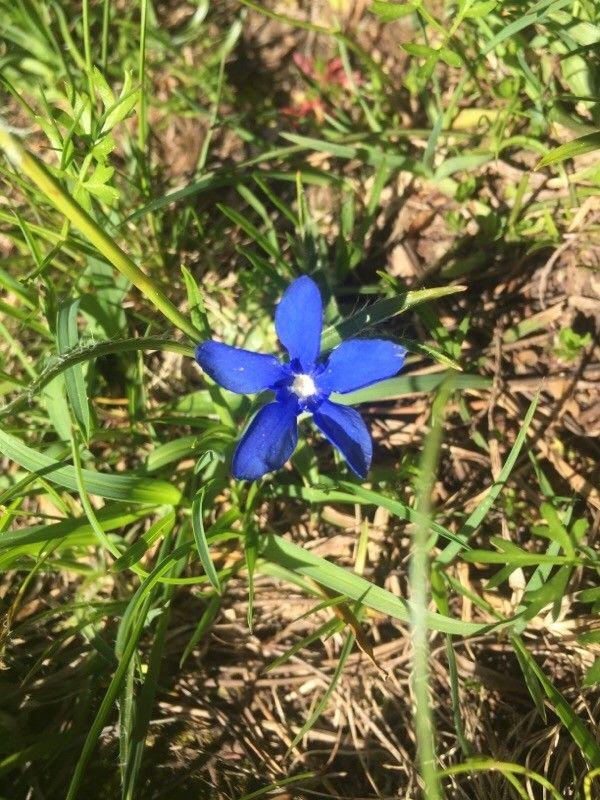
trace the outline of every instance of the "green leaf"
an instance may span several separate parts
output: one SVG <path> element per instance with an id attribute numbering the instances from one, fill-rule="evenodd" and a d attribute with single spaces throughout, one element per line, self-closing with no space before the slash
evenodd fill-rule
<path id="1" fill-rule="evenodd" d="M 227 444 L 232 440 L 234 434 L 231 429 L 222 425 L 213 425 L 201 435 L 190 435 L 177 438 L 156 447 L 147 457 L 146 468 L 150 473 L 160 469 L 166 465 L 190 456 L 196 458 L 205 450 L 209 448 L 222 452 Z"/>
<path id="2" fill-rule="evenodd" d="M 473 563 L 490 564 L 505 564 L 516 567 L 531 566 L 539 564 L 568 565 L 582 563 L 580 560 L 568 558 L 564 556 L 555 556 L 547 554 L 536 554 L 515 548 L 515 550 L 505 550 L 501 552 L 497 552 L 485 550 L 470 550 L 462 555 L 463 560 Z"/>
<path id="3" fill-rule="evenodd" d="M 130 474 L 108 474 L 82 469 L 85 488 L 90 493 L 101 497 L 135 503 L 147 503 L 157 505 L 177 505 L 181 500 L 181 493 L 173 484 Z M 72 466 L 66 466 L 52 458 L 29 447 L 20 440 L 0 429 L 0 452 L 5 456 L 27 470 L 63 487 L 76 491 L 77 485 L 75 471 Z"/>
<path id="4" fill-rule="evenodd" d="M 575 548 L 568 532 L 562 523 L 554 507 L 548 503 L 541 503 L 540 510 L 542 515 L 548 524 L 547 533 L 548 537 L 557 543 L 568 557 L 575 557 Z"/>
<path id="5" fill-rule="evenodd" d="M 108 185 L 109 182 L 114 172 L 114 168 L 101 163 L 96 166 L 91 176 L 81 184 L 89 193 L 94 195 L 107 204 L 111 204 L 115 202 L 119 199 L 119 193 L 115 188 Z"/>
<path id="6" fill-rule="evenodd" d="M 586 673 L 583 683 L 584 686 L 592 686 L 600 683 L 600 657 L 597 657 L 592 665 Z"/>
<path id="7" fill-rule="evenodd" d="M 568 159 L 574 158 L 596 150 L 600 150 L 600 131 L 596 131 L 563 144 L 548 152 L 535 166 L 535 170 L 554 164 L 562 162 Z"/>
<path id="8" fill-rule="evenodd" d="M 332 394 L 331 400 L 342 405 L 355 405 L 363 403 L 372 403 L 397 398 L 409 394 L 433 392 L 452 374 L 446 370 L 438 372 L 420 375 L 401 375 L 397 377 L 382 381 L 372 386 L 345 394 Z M 486 376 L 457 373 L 452 376 L 457 390 L 474 389 L 480 390 L 491 388 L 492 380 Z"/>
<path id="9" fill-rule="evenodd" d="M 347 660 L 351 653 L 355 641 L 355 637 L 353 633 L 349 633 L 339 654 L 335 670 L 330 683 L 323 695 L 317 703 L 312 713 L 300 730 L 295 736 L 288 749 L 288 753 L 293 750 L 302 739 L 312 728 L 322 713 L 340 679 Z"/>
<path id="10" fill-rule="evenodd" d="M 91 345 L 77 348 L 57 358 L 53 358 L 37 379 L 33 381 L 25 392 L 0 409 L 0 418 L 16 412 L 26 407 L 31 403 L 31 399 L 56 377 L 72 366 L 95 358 L 114 353 L 133 352 L 144 350 L 164 350 L 180 353 L 192 358 L 195 350 L 181 342 L 177 342 L 158 337 L 141 337 L 131 339 L 104 341 Z"/>
<path id="11" fill-rule="evenodd" d="M 387 509 L 398 518 L 416 524 L 423 521 L 421 515 L 409 506 L 385 495 L 352 483 L 341 481 L 335 487 L 323 488 L 291 485 L 276 487 L 274 492 L 276 496 L 298 497 L 311 503 L 343 503 L 380 506 Z M 463 541 L 439 523 L 431 521 L 431 529 L 440 536 L 463 546 Z"/>
<path id="12" fill-rule="evenodd" d="M 576 714 L 562 695 L 554 686 L 518 637 L 514 637 L 510 640 L 530 670 L 537 678 L 543 690 L 561 721 L 592 767 L 596 768 L 600 767 L 600 746 L 581 718 Z"/>
<path id="13" fill-rule="evenodd" d="M 326 352 L 334 348 L 343 340 L 357 334 L 361 334 L 367 329 L 377 325 L 390 318 L 407 311 L 417 305 L 465 291 L 465 286 L 442 286 L 433 288 L 411 291 L 389 298 L 385 298 L 358 312 L 324 331 L 321 343 L 321 351 Z"/>
<path id="14" fill-rule="evenodd" d="M 102 128 L 102 132 L 107 132 L 112 130 L 115 126 L 126 118 L 134 109 L 139 99 L 140 90 L 134 90 L 121 96 L 118 101 L 107 110 L 106 118 Z"/>
<path id="15" fill-rule="evenodd" d="M 408 623 L 409 617 L 409 607 L 407 601 L 357 575 L 324 559 L 301 547 L 275 534 L 270 534 L 263 539 L 259 550 L 260 556 L 266 561 L 282 567 L 297 575 L 309 577 L 320 584 L 365 606 Z M 427 625 L 431 629 L 459 635 L 474 635 L 492 629 L 495 625 L 482 625 L 430 612 L 427 615 Z M 256 567 L 260 571 L 265 571 L 265 565 L 259 562 Z"/>
<path id="16" fill-rule="evenodd" d="M 185 648 L 180 660 L 179 666 L 182 667 L 194 648 L 207 632 L 215 619 L 221 607 L 223 599 L 220 594 L 213 594 L 209 600 L 206 608 L 196 626 Z"/>
<path id="17" fill-rule="evenodd" d="M 373 0 L 369 10 L 378 16 L 384 22 L 391 22 L 413 13 L 420 3 L 410 2 L 405 3 L 395 2 L 390 2 L 387 0 Z"/>
<path id="18" fill-rule="evenodd" d="M 572 4 L 572 0 L 541 0 L 529 9 L 528 13 L 519 15 L 512 22 L 500 29 L 496 35 L 484 45 L 480 51 L 480 56 L 484 56 L 491 52 L 500 44 L 531 25 L 542 22 L 554 12 Z"/>
<path id="19" fill-rule="evenodd" d="M 498 0 L 482 0 L 479 2 L 475 2 L 463 13 L 464 18 L 477 19 L 487 16 L 498 4 Z"/>
<path id="20" fill-rule="evenodd" d="M 211 336 L 210 326 L 208 322 L 202 294 L 200 290 L 198 282 L 186 267 L 182 265 L 181 270 L 184 279 L 191 319 L 194 326 L 203 337 L 207 338 Z"/>
<path id="21" fill-rule="evenodd" d="M 441 59 L 450 66 L 459 67 L 462 65 L 462 60 L 458 54 L 446 47 L 442 47 L 437 49 L 424 45 L 416 43 L 405 43 L 401 45 L 407 53 L 420 57 L 432 58 L 436 60 Z"/>
<path id="22" fill-rule="evenodd" d="M 192 513 L 191 518 L 194 537 L 199 556 L 207 577 L 216 591 L 220 594 L 221 590 L 219 578 L 211 558 L 210 551 L 205 532 L 203 518 L 203 502 L 205 489 L 201 488 L 196 495 L 192 504 Z"/>
<path id="23" fill-rule="evenodd" d="M 92 432 L 91 419 L 84 374 L 81 363 L 65 370 L 64 377 L 68 399 L 75 418 L 85 438 L 89 439 Z M 79 339 L 77 323 L 77 317 L 80 299 L 64 302 L 59 309 L 57 319 L 57 341 L 59 353 L 63 354 L 78 345 Z"/>
<path id="24" fill-rule="evenodd" d="M 80 537 L 89 537 L 89 542 L 95 541 L 89 521 L 84 517 L 79 517 L 48 525 L 37 525 L 26 528 L 13 533 L 0 533 L 0 550 L 22 548 L 36 544 L 52 542 L 62 540 L 76 540 Z M 104 530 L 109 531 L 122 529 L 154 513 L 152 508 L 139 509 L 135 511 L 124 510 L 122 506 L 111 505 L 97 512 L 98 521 L 102 524 Z"/>
<path id="25" fill-rule="evenodd" d="M 96 66 L 92 66 L 92 78 L 94 86 L 101 99 L 102 103 L 105 108 L 109 108 L 116 103 L 116 99 L 104 76 Z"/>
<path id="26" fill-rule="evenodd" d="M 142 534 L 114 563 L 111 568 L 113 572 L 119 572 L 132 567 L 139 562 L 150 547 L 160 538 L 169 534 L 172 530 L 175 524 L 176 517 L 174 509 L 170 509 L 166 515 L 156 520 L 147 531 Z"/>
<path id="27" fill-rule="evenodd" d="M 499 475 L 497 480 L 490 488 L 484 499 L 475 509 L 464 523 L 457 535 L 464 543 L 468 543 L 470 537 L 484 519 L 508 480 L 526 439 L 529 426 L 533 418 L 539 398 L 539 393 L 534 397 L 526 414 L 514 444 Z M 437 563 L 447 564 L 460 552 L 461 546 L 455 542 L 451 542 L 436 558 Z"/>

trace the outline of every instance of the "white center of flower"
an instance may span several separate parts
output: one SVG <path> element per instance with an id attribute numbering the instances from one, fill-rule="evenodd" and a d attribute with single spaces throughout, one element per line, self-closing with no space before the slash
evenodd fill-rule
<path id="1" fill-rule="evenodd" d="M 304 400 L 312 396 L 317 393 L 317 390 L 313 379 L 310 375 L 304 374 L 296 374 L 290 388 L 300 399 Z"/>

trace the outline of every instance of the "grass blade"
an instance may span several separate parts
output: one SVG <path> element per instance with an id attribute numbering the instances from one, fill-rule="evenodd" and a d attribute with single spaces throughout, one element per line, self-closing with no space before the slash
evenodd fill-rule
<path id="1" fill-rule="evenodd" d="M 325 352 L 334 348 L 343 340 L 357 334 L 361 334 L 367 329 L 377 325 L 392 317 L 405 312 L 417 305 L 435 300 L 464 291 L 466 287 L 462 286 L 442 286 L 434 288 L 411 291 L 390 298 L 385 298 L 376 302 L 339 323 L 326 329 L 323 334 L 321 344 L 321 351 Z"/>
<path id="2" fill-rule="evenodd" d="M 81 364 L 77 364 L 64 370 L 64 377 L 67 394 L 74 416 L 85 438 L 89 439 L 92 432 L 91 419 L 84 375 Z M 62 355 L 78 345 L 79 339 L 77 325 L 77 317 L 80 300 L 76 299 L 62 304 L 58 311 L 57 324 L 57 340 L 59 353 Z"/>
<path id="3" fill-rule="evenodd" d="M 200 560 L 203 566 L 207 577 L 216 591 L 220 594 L 221 590 L 219 578 L 211 557 L 204 527 L 203 516 L 204 487 L 197 492 L 192 504 L 192 514 L 191 516 L 193 533 Z"/>
<path id="4" fill-rule="evenodd" d="M 136 503 L 147 503 L 157 505 L 177 505 L 181 499 L 181 492 L 173 485 L 163 481 L 155 480 L 130 474 L 106 474 L 82 469 L 83 484 L 87 492 L 105 498 Z M 44 477 L 54 483 L 71 490 L 78 490 L 76 474 L 73 466 L 66 466 L 52 458 L 29 447 L 20 440 L 0 429 L 0 453 L 29 471 Z"/>
<path id="5" fill-rule="evenodd" d="M 528 430 L 537 406 L 539 394 L 536 394 L 529 407 L 513 446 L 499 475 L 497 480 L 490 488 L 484 499 L 471 514 L 465 522 L 458 533 L 458 538 L 463 541 L 463 545 L 456 542 L 451 543 L 437 556 L 436 561 L 441 564 L 447 564 L 456 556 L 468 541 L 470 537 L 484 519 L 508 480 L 526 439 Z"/>
<path id="6" fill-rule="evenodd" d="M 376 585 L 356 574 L 334 564 L 275 534 L 271 533 L 263 540 L 259 549 L 259 554 L 265 561 L 274 563 L 301 576 L 307 576 L 320 584 L 365 606 L 403 621 L 408 622 L 410 614 L 407 601 Z M 427 625 L 430 629 L 460 635 L 473 635 L 489 630 L 495 626 L 473 623 L 434 613 L 427 613 Z M 260 562 L 256 568 L 260 571 Z"/>

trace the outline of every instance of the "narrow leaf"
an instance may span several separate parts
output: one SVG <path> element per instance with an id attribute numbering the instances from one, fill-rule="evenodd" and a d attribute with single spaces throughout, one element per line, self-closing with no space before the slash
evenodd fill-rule
<path id="1" fill-rule="evenodd" d="M 220 595 L 221 589 L 219 579 L 217 572 L 212 561 L 204 527 L 203 518 L 203 509 L 204 487 L 197 492 L 192 505 L 192 527 L 195 541 L 199 556 L 207 577 L 214 588 Z"/>

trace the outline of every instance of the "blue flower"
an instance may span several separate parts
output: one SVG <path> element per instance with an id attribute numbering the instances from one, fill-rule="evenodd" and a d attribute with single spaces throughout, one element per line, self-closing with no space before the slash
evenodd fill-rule
<path id="1" fill-rule="evenodd" d="M 393 342 L 377 339 L 351 339 L 342 343 L 323 360 L 319 358 L 323 316 L 321 295 L 317 286 L 309 277 L 303 276 L 294 281 L 285 291 L 275 313 L 276 332 L 289 357 L 289 361 L 284 363 L 274 356 L 252 352 L 210 340 L 197 345 L 196 359 L 202 368 L 221 386 L 236 393 L 249 394 L 269 390 L 275 393 L 275 399 L 260 409 L 250 422 L 237 447 L 232 462 L 232 473 L 235 478 L 253 480 L 282 467 L 295 450 L 298 438 L 297 416 L 304 411 L 310 412 L 316 425 L 325 436 L 341 453 L 352 470 L 361 478 L 365 478 L 372 459 L 371 437 L 361 416 L 355 409 L 332 402 L 328 396 L 333 392 L 346 393 L 371 385 L 396 374 L 403 366 L 406 350 Z"/>

